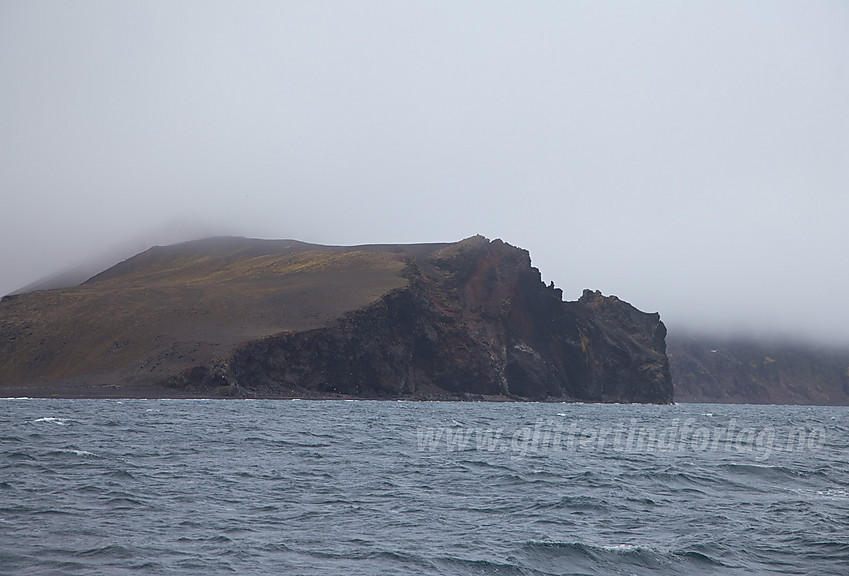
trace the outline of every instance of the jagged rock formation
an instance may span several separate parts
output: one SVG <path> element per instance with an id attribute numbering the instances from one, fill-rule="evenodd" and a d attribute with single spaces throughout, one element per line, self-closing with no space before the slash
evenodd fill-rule
<path id="1" fill-rule="evenodd" d="M 572 400 L 614 402 L 672 402 L 672 384 L 665 352 L 665 328 L 657 314 L 645 314 L 617 298 L 586 291 L 578 302 L 563 302 L 561 290 L 543 284 L 526 251 L 478 236 L 453 244 L 353 247 L 321 247 L 286 241 L 274 243 L 228 238 L 154 249 L 124 262 L 76 288 L 8 297 L 0 305 L 0 386 L 20 395 L 314 397 Z M 36 310 L 61 303 L 67 307 L 58 324 Z M 65 346 L 45 346 L 44 334 L 59 326 Z M 69 360 L 75 342 L 88 349 L 84 359 Z"/>
<path id="2" fill-rule="evenodd" d="M 239 395 L 342 395 L 362 397 L 568 399 L 590 401 L 671 402 L 672 390 L 665 354 L 665 329 L 657 314 L 645 314 L 616 298 L 586 291 L 580 301 L 563 303 L 561 290 L 543 285 L 538 270 L 532 267 L 528 253 L 501 242 L 475 237 L 441 249 L 428 258 L 411 260 L 404 273 L 410 283 L 327 327 L 306 332 L 275 335 L 245 344 L 210 369 L 193 369 L 172 380 L 171 385 L 204 388 L 214 386 Z"/>
<path id="3" fill-rule="evenodd" d="M 721 338 L 702 335 L 682 334 L 670 336 L 668 344 L 670 368 L 674 378 L 676 402 L 697 402 L 775 404 L 849 405 L 849 349 L 831 346 L 740 338 Z"/>

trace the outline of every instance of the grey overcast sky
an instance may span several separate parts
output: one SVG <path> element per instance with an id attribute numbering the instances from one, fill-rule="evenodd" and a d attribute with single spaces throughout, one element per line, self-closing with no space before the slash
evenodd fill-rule
<path id="1" fill-rule="evenodd" d="M 587 287 L 618 296 L 647 311 L 659 311 L 671 329 L 740 330 L 849 340 L 849 225 L 849 1 L 827 1 L 435 1 L 115 2 L 2 0 L 0 15 L 0 293 L 7 293 L 64 267 L 123 246 L 163 243 L 216 234 L 295 239 L 330 244 L 454 241 L 478 233 L 529 249 L 535 265 L 573 300 Z"/>

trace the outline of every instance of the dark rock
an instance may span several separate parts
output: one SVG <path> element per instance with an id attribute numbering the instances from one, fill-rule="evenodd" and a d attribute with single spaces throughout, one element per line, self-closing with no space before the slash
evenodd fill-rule
<path id="1" fill-rule="evenodd" d="M 445 247 L 430 255 L 408 258 L 404 273 L 409 285 L 391 291 L 376 301 L 337 320 L 323 328 L 274 335 L 246 343 L 209 368 L 192 368 L 167 381 L 169 386 L 199 391 L 221 389 L 224 382 L 228 394 L 263 397 L 298 396 L 375 398 L 573 400 L 578 401 L 671 403 L 672 384 L 665 352 L 665 328 L 658 315 L 644 313 L 617 298 L 586 290 L 578 302 L 562 302 L 562 291 L 542 283 L 539 271 L 531 266 L 529 252 L 478 236 Z"/>
<path id="2" fill-rule="evenodd" d="M 665 351 L 665 329 L 657 314 L 645 314 L 615 297 L 587 291 L 578 302 L 563 302 L 562 290 L 543 283 L 527 252 L 504 243 L 476 236 L 454 244 L 381 245 L 341 247 L 312 245 L 290 240 L 215 238 L 149 249 L 98 274 L 77 286 L 24 293 L 0 300 L 0 394 L 8 396 L 111 397 L 273 397 L 568 400 L 611 402 L 672 402 L 672 388 Z"/>

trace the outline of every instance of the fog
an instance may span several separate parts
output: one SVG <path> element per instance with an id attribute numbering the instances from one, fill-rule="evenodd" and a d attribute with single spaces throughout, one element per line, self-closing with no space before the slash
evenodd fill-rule
<path id="1" fill-rule="evenodd" d="M 478 233 L 526 248 L 543 275 L 575 300 L 585 287 L 616 295 L 647 311 L 659 311 L 670 328 L 799 336 L 849 342 L 849 277 L 844 254 L 849 238 L 849 4 L 841 1 L 553 2 L 30 2 L 6 1 L 0 4 L 0 291 L 2 295 L 79 262 L 203 235 L 227 234 L 339 244 L 455 241 Z"/>

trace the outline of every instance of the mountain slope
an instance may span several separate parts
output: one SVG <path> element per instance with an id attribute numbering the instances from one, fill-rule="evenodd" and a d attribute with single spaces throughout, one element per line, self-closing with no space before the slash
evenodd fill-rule
<path id="1" fill-rule="evenodd" d="M 238 238 L 217 238 L 165 247 L 155 247 L 113 267 L 76 287 L 3 297 L 0 303 L 0 386 L 34 392 L 31 388 L 43 385 L 45 391 L 59 389 L 87 393 L 108 385 L 102 392 L 140 391 L 192 363 L 204 363 L 236 344 L 274 333 L 319 327 L 343 313 L 356 309 L 407 282 L 398 275 L 405 261 L 389 247 L 332 248 L 291 241 L 269 241 Z"/>

